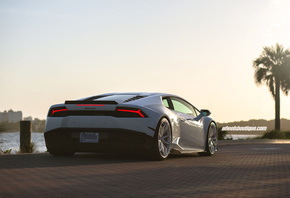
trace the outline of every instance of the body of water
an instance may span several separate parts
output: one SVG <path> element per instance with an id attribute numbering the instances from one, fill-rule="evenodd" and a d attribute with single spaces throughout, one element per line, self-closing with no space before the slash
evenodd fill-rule
<path id="1" fill-rule="evenodd" d="M 20 149 L 20 133 L 18 132 L 1 132 L 0 135 L 0 148 L 4 151 L 11 149 L 12 149 L 11 152 L 13 154 L 17 153 Z M 32 141 L 35 145 L 35 152 L 39 152 L 42 153 L 47 151 L 46 144 L 45 146 L 44 134 L 42 133 L 36 133 L 32 132 L 31 137 L 31 143 Z M 233 140 L 245 139 L 259 137 L 258 135 L 226 135 L 226 138 L 233 138 Z"/>
<path id="2" fill-rule="evenodd" d="M 251 139 L 258 137 L 262 137 L 259 135 L 244 135 L 234 134 L 232 135 L 226 135 L 225 138 L 231 138 L 234 140 Z"/>
<path id="3" fill-rule="evenodd" d="M 20 149 L 20 133 L 18 132 L 1 132 L 0 135 L 0 148 L 4 151 L 11 149 L 12 149 L 11 152 L 13 154 L 17 153 Z M 44 133 L 36 133 L 32 132 L 31 137 L 31 143 L 32 141 L 35 145 L 35 152 L 45 152 L 47 149 L 45 143 L 44 137 Z"/>

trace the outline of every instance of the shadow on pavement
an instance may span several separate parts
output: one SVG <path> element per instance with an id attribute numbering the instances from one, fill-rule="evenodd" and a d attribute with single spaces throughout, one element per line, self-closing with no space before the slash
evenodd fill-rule
<path id="1" fill-rule="evenodd" d="M 0 169 L 7 169 L 28 168 L 32 168 L 55 167 L 75 166 L 86 165 L 111 164 L 127 163 L 146 162 L 151 162 L 162 163 L 168 160 L 172 159 L 185 158 L 189 157 L 191 158 L 199 155 L 173 155 L 169 156 L 167 160 L 161 161 L 155 161 L 143 155 L 137 154 L 123 154 L 117 153 L 119 154 L 113 153 L 115 154 L 107 153 L 103 154 L 91 153 L 76 153 L 75 155 L 67 157 L 68 156 L 53 156 L 47 153 L 39 154 L 29 154 L 7 155 L 0 155 Z"/>

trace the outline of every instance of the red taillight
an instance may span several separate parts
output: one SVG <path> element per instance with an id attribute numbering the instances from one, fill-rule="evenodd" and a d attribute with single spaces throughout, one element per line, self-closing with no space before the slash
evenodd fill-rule
<path id="1" fill-rule="evenodd" d="M 54 108 L 51 108 L 48 114 L 48 116 L 52 116 L 54 117 L 57 116 L 55 117 L 62 116 L 63 116 L 66 111 L 67 111 L 69 110 L 65 107 L 58 107 Z"/>
<path id="2" fill-rule="evenodd" d="M 52 115 L 55 113 L 63 111 L 69 111 L 66 109 L 59 109 L 57 110 L 52 110 L 51 116 Z"/>
<path id="3" fill-rule="evenodd" d="M 76 104 L 76 106 L 104 106 L 104 104 Z"/>
<path id="4" fill-rule="evenodd" d="M 116 111 L 124 112 L 133 113 L 139 114 L 141 117 L 146 117 L 142 114 L 140 109 L 138 110 L 133 110 L 125 109 L 117 108 Z"/>

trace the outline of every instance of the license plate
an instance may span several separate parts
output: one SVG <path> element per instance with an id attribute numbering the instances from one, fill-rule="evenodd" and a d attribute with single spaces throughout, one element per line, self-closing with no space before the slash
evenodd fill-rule
<path id="1" fill-rule="evenodd" d="M 89 132 L 81 132 L 80 135 L 80 142 L 83 143 L 98 143 L 99 137 L 99 133 Z"/>

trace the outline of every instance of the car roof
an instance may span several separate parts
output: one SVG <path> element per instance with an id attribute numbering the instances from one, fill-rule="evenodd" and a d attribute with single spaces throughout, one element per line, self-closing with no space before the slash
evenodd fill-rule
<path id="1" fill-rule="evenodd" d="M 119 92 L 115 93 L 108 93 L 92 96 L 79 99 L 77 99 L 81 101 L 86 100 L 101 100 L 104 98 L 111 100 L 119 100 L 116 102 L 120 103 L 127 102 L 141 98 L 145 98 L 156 97 L 157 96 L 164 97 L 172 96 L 179 97 L 174 95 L 165 93 L 149 92 Z M 116 98 L 112 98 L 112 96 L 126 96 L 124 97 Z M 127 98 L 125 97 L 128 96 Z"/>
<path id="2" fill-rule="evenodd" d="M 95 96 L 101 96 L 116 95 L 129 95 L 144 96 L 177 96 L 175 95 L 166 93 L 152 92 L 112 92 L 114 93 L 109 93 L 97 95 Z M 178 95 L 177 97 L 179 97 Z"/>

